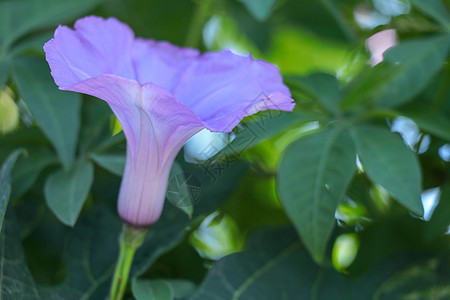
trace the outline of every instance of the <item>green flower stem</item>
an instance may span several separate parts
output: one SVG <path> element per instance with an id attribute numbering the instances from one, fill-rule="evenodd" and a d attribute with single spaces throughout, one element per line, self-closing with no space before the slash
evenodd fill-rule
<path id="1" fill-rule="evenodd" d="M 141 246 L 144 240 L 147 229 L 141 228 L 135 228 L 124 223 L 122 230 L 119 240 L 120 248 L 120 252 L 112 282 L 110 294 L 110 300 L 122 300 L 127 286 L 128 278 L 129 274 L 135 251 Z"/>

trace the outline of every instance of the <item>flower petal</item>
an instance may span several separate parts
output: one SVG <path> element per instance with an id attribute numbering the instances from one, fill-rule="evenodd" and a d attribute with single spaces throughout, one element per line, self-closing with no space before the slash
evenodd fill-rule
<path id="1" fill-rule="evenodd" d="M 185 142 L 204 127 L 202 123 L 194 113 L 183 104 L 178 102 L 168 91 L 153 84 L 147 84 L 142 87 L 141 93 L 136 99 L 136 106 L 139 112 L 127 116 L 126 114 L 118 115 L 119 121 L 124 118 L 128 120 L 133 118 L 139 125 L 139 136 L 135 145 L 128 142 L 126 167 L 119 196 L 118 209 L 122 219 L 136 226 L 147 226 L 153 223 L 159 218 L 163 206 L 169 173 L 175 157 Z M 132 132 L 136 134 L 136 128 Z"/>
<path id="2" fill-rule="evenodd" d="M 177 154 L 187 140 L 204 127 L 203 122 L 185 105 L 179 102 L 165 89 L 149 83 L 142 86 L 133 80 L 125 79 L 115 75 L 101 75 L 78 83 L 64 89 L 92 95 L 104 100 L 108 103 L 121 124 L 127 139 L 127 155 L 126 164 L 119 196 L 118 209 L 122 219 L 135 226 L 148 226 L 157 220 L 161 213 L 165 197 L 167 182 L 171 166 Z"/>
<path id="3" fill-rule="evenodd" d="M 261 110 L 269 109 L 292 110 L 294 105 L 287 87 L 283 84 L 281 75 L 276 67 L 266 62 L 254 59 L 250 56 L 246 57 L 236 55 L 229 51 L 206 53 L 195 61 L 184 73 L 179 84 L 174 90 L 175 97 L 192 109 L 206 123 L 206 127 L 212 131 L 230 131 L 246 116 Z"/>
<path id="4" fill-rule="evenodd" d="M 199 55 L 199 51 L 191 48 L 181 48 L 164 41 L 158 42 L 151 40 L 137 39 L 134 45 L 133 54 L 133 61 L 135 68 L 136 76 L 136 80 L 142 84 L 148 83 L 152 83 L 171 91 L 179 81 L 179 78 L 184 71 Z"/>
<path id="5" fill-rule="evenodd" d="M 289 92 L 275 66 L 260 60 L 236 55 L 228 51 L 200 54 L 197 50 L 177 47 L 165 42 L 137 39 L 129 27 L 113 18 L 86 17 L 76 22 L 74 31 L 64 26 L 58 27 L 53 38 L 44 47 L 53 76 L 60 89 L 88 94 L 106 100 L 121 124 L 127 139 L 127 159 L 118 202 L 119 213 L 123 220 L 135 226 L 148 226 L 159 218 L 163 206 L 170 169 L 177 153 L 189 138 L 205 127 L 213 131 L 231 131 L 244 117 L 265 109 L 292 110 L 294 105 Z"/>
<path id="6" fill-rule="evenodd" d="M 134 32 L 126 25 L 113 18 L 105 19 L 98 17 L 91 16 L 78 20 L 75 24 L 75 31 L 65 26 L 59 26 L 55 33 L 55 37 L 44 45 L 47 60 L 51 68 L 53 77 L 59 87 L 68 87 L 80 81 L 103 74 L 113 74 L 130 79 L 135 79 L 133 65 L 131 61 L 131 53 L 134 41 Z"/>

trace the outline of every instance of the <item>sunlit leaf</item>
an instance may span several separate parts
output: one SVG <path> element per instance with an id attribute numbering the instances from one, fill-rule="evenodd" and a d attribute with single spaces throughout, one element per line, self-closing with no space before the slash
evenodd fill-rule
<path id="1" fill-rule="evenodd" d="M 347 49 L 344 45 L 324 39 L 312 34 L 308 31 L 295 27 L 277 28 L 272 46 L 266 58 L 271 62 L 276 64 L 283 73 L 304 74 L 321 71 L 324 72 L 335 73 L 345 65 L 347 57 L 349 54 Z M 309 1 L 308 5 L 313 2 Z"/>
<path id="2" fill-rule="evenodd" d="M 351 132 L 356 145 L 358 154 L 368 176 L 373 182 L 382 186 L 392 194 L 399 202 L 419 216 L 423 216 L 423 209 L 420 198 L 422 187 L 422 176 L 418 160 L 416 156 L 403 142 L 399 136 L 382 127 L 364 125 L 360 125 L 352 128 Z"/>
<path id="3" fill-rule="evenodd" d="M 47 179 L 44 190 L 47 204 L 61 222 L 67 225 L 73 226 L 75 223 L 80 213 L 91 187 L 93 181 L 94 171 L 93 165 L 88 162 L 77 162 L 68 170 L 60 170 L 54 173 Z"/>
<path id="4" fill-rule="evenodd" d="M 347 133 L 337 128 L 334 128 L 300 138 L 288 146 L 282 158 L 278 172 L 278 191 L 286 212 L 294 224 L 309 252 L 317 262 L 321 262 L 330 235 L 335 224 L 335 210 L 343 198 L 346 189 L 353 175 L 356 168 L 355 164 L 356 158 L 355 148 L 351 139 Z"/>
<path id="5" fill-rule="evenodd" d="M 51 141 L 64 165 L 69 166 L 73 160 L 77 141 L 80 124 L 81 95 L 75 93 L 59 91 L 51 78 L 48 65 L 42 59 L 34 58 L 26 59 L 14 60 L 13 67 L 14 78 L 19 90 L 20 95 L 24 100 L 39 124 L 42 130 Z"/>

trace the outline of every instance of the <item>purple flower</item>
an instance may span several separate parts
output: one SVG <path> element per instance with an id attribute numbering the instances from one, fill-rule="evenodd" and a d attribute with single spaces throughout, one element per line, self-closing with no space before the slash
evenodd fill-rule
<path id="1" fill-rule="evenodd" d="M 119 194 L 118 211 L 124 221 L 135 226 L 147 226 L 155 222 L 161 214 L 165 196 L 169 172 L 175 157 L 185 142 L 203 128 L 220 132 L 230 132 L 244 117 L 266 109 L 293 110 L 294 104 L 287 87 L 282 83 L 282 79 L 276 67 L 266 62 L 233 54 L 229 51 L 201 53 L 194 49 L 177 47 L 169 43 L 137 38 L 129 27 L 113 18 L 106 19 L 92 16 L 77 20 L 73 30 L 65 26 L 58 27 L 53 38 L 45 44 L 44 48 L 53 78 L 60 89 L 88 94 L 106 100 L 121 124 L 127 139 L 127 152 L 126 165 Z"/>

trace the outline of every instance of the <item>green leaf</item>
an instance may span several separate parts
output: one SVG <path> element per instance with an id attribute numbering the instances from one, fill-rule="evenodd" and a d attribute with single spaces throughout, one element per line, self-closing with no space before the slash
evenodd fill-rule
<path id="1" fill-rule="evenodd" d="M 99 4 L 103 0 L 68 0 L 64 1 L 54 0 L 10 0 L 0 2 L 0 42 L 4 48 L 8 48 L 15 40 L 28 33 L 53 25 L 69 21 L 76 17 L 85 13 Z"/>
<path id="2" fill-rule="evenodd" d="M 335 210 L 342 199 L 355 170 L 356 156 L 354 145 L 349 135 L 338 127 L 302 137 L 289 145 L 282 157 L 278 172 L 277 182 L 279 195 L 286 212 L 294 224 L 309 252 L 317 262 L 321 262 L 331 233 L 335 223 Z"/>
<path id="3" fill-rule="evenodd" d="M 19 231 L 20 224 L 18 224 L 9 211 L 6 216 L 5 226 L 3 226 L 0 237 L 0 298 L 3 300 L 27 299 L 34 300 L 41 299 L 39 295 L 34 282 L 27 265 L 23 252 Z M 2 187 L 0 191 L 4 191 Z"/>
<path id="4" fill-rule="evenodd" d="M 131 276 L 138 276 L 144 273 L 160 255 L 176 246 L 185 237 L 186 233 L 185 228 L 190 220 L 185 213 L 167 201 L 164 208 L 163 213 L 157 223 L 153 224 L 149 229 L 143 244 L 136 252 L 131 272 Z M 217 208 L 222 202 L 226 200 L 235 189 L 240 182 L 241 178 L 249 165 L 242 163 L 236 163 L 219 176 L 213 178 L 204 173 L 204 169 L 190 165 L 184 165 L 183 169 L 197 178 L 201 184 L 201 192 L 200 197 L 197 201 L 193 216 L 194 219 L 199 216 L 209 214 Z"/>
<path id="5" fill-rule="evenodd" d="M 100 166 L 114 174 L 118 176 L 122 176 L 123 174 L 124 168 L 125 166 L 126 156 L 122 154 L 97 154 L 93 153 L 90 157 Z"/>
<path id="6" fill-rule="evenodd" d="M 251 0 L 238 0 L 241 2 L 245 5 L 248 10 L 256 19 L 260 21 L 264 21 L 268 19 L 274 7 L 278 0 L 261 0 L 257 1 Z"/>
<path id="7" fill-rule="evenodd" d="M 23 149 L 17 149 L 9 155 L 7 159 L 4 161 L 2 166 L 0 170 L 0 230 L 1 230 L 3 222 L 4 217 L 7 209 L 11 191 L 11 172 L 16 161 L 19 155 L 23 153 Z"/>
<path id="8" fill-rule="evenodd" d="M 298 76 L 293 78 L 291 77 L 289 81 L 293 85 L 294 89 L 297 89 L 306 96 L 313 99 L 317 101 L 329 111 L 332 112 L 337 112 L 341 99 L 341 88 L 339 83 L 335 76 L 323 73 L 316 73 L 305 77 L 300 77 Z"/>
<path id="9" fill-rule="evenodd" d="M 400 104 L 409 100 L 424 88 L 438 71 L 443 68 L 445 60 L 448 54 L 450 45 L 450 34 L 446 34 L 424 39 L 406 41 L 393 48 L 388 49 L 383 55 L 385 61 L 395 65 L 399 65 L 400 71 L 398 74 L 388 86 L 383 95 L 379 95 L 379 99 L 383 99 L 380 103 L 391 106 Z"/>
<path id="10" fill-rule="evenodd" d="M 37 33 L 23 39 L 22 39 L 15 44 L 13 49 L 11 49 L 7 56 L 12 59 L 19 58 L 22 56 L 26 56 L 32 54 L 37 54 L 42 55 L 44 54 L 43 45 L 48 41 L 53 38 L 53 32 L 45 32 L 41 33 Z"/>
<path id="11" fill-rule="evenodd" d="M 180 165 L 175 161 L 170 171 L 166 197 L 167 197 L 170 202 L 187 214 L 190 217 L 192 217 L 193 207 L 195 200 L 192 193 L 190 181 L 191 174 L 185 173 Z M 125 165 L 126 155 L 114 154 L 92 154 L 90 157 L 99 165 L 114 174 L 120 176 L 122 176 Z"/>
<path id="12" fill-rule="evenodd" d="M 349 276 L 340 274 L 330 268 L 319 268 L 310 258 L 307 252 L 297 239 L 294 231 L 289 228 L 263 230 L 251 236 L 249 243 L 246 249 L 240 253 L 229 255 L 213 265 L 201 286 L 190 300 L 212 299 L 216 300 L 261 299 L 279 299 L 290 300 L 307 299 L 330 300 L 391 299 L 434 299 L 433 295 L 442 295 L 436 299 L 448 299 L 448 272 L 442 271 L 447 269 L 448 259 L 435 257 L 427 260 L 418 260 L 417 255 L 409 255 L 405 253 L 380 260 L 363 276 Z"/>
<path id="13" fill-rule="evenodd" d="M 419 106 L 414 108 L 403 110 L 401 114 L 413 120 L 422 130 L 450 142 L 450 120 L 441 112 L 431 110 L 429 106 Z"/>
<path id="14" fill-rule="evenodd" d="M 425 14 L 430 16 L 443 25 L 448 29 L 450 29 L 450 16 L 447 9 L 443 3 L 439 0 L 426 0 L 428 1 L 420 0 L 411 0 L 412 4 L 420 10 Z"/>
<path id="15" fill-rule="evenodd" d="M 67 267 L 67 277 L 61 286 L 49 288 L 41 288 L 39 291 L 43 299 L 50 300 L 75 300 L 84 299 L 89 300 L 106 299 L 109 291 L 112 276 L 114 271 L 118 253 L 118 236 L 121 230 L 122 223 L 115 212 L 111 213 L 109 207 L 99 206 L 94 206 L 78 221 L 68 236 L 64 253 L 64 257 Z M 167 205 L 159 221 L 150 227 L 143 245 L 137 251 L 133 261 L 131 276 L 144 272 L 156 259 L 179 243 L 185 235 L 184 229 L 190 221 L 183 212 L 171 205 Z M 227 197 L 228 193 L 216 188 L 205 189 L 205 196 L 209 200 L 223 197 Z M 170 280 L 174 295 L 188 294 L 192 290 L 180 283 Z M 238 181 L 239 177 L 235 171 L 224 179 Z M 205 198 L 204 201 L 204 205 L 208 204 Z M 231 185 L 230 191 L 235 187 Z M 203 204 L 199 203 L 199 207 Z"/>
<path id="16" fill-rule="evenodd" d="M 355 83 L 349 85 L 341 107 L 346 108 L 358 105 L 375 104 L 380 106 L 391 107 L 400 105 L 410 100 L 422 90 L 430 81 L 437 72 L 444 66 L 444 62 L 447 56 L 450 44 L 450 34 L 446 34 L 417 40 L 411 40 L 400 43 L 398 46 L 391 48 L 384 53 L 384 61 L 375 67 L 368 69 L 367 73 L 363 74 L 355 78 Z"/>
<path id="17" fill-rule="evenodd" d="M 192 281 L 180 279 L 165 279 L 165 281 L 169 283 L 173 291 L 173 294 L 175 298 L 181 298 L 186 297 L 191 295 L 196 291 L 197 287 Z"/>
<path id="18" fill-rule="evenodd" d="M 137 300 L 173 300 L 174 298 L 173 292 L 171 286 L 167 281 L 163 280 L 150 280 L 152 281 L 144 280 L 134 280 L 132 283 L 132 290 L 133 294 Z"/>
<path id="19" fill-rule="evenodd" d="M 24 100 L 36 119 L 45 135 L 49 138 L 56 150 L 61 160 L 66 167 L 73 162 L 80 124 L 81 95 L 75 93 L 59 91 L 51 78 L 49 69 L 44 60 L 36 58 L 13 60 L 13 74 L 21 96 Z"/>
<path id="20" fill-rule="evenodd" d="M 110 286 L 110 280 L 115 268 L 118 252 L 118 237 L 121 227 L 121 223 L 117 216 L 111 213 L 107 207 L 100 206 L 96 206 L 85 215 L 81 219 L 71 231 L 67 238 L 64 253 L 64 258 L 67 268 L 67 276 L 62 285 L 50 288 L 41 288 L 39 291 L 43 299 L 52 300 L 77 300 L 82 299 L 89 300 L 106 299 Z"/>
<path id="21" fill-rule="evenodd" d="M 368 176 L 373 182 L 382 186 L 388 191 L 403 205 L 419 216 L 423 216 L 423 209 L 421 201 L 422 181 L 421 171 L 417 157 L 403 142 L 401 137 L 391 132 L 387 129 L 381 127 L 366 125 L 359 125 L 352 128 L 351 133 L 357 148 L 357 152 Z"/>
<path id="22" fill-rule="evenodd" d="M 53 164 L 57 164 L 58 160 L 56 156 L 46 148 L 42 148 L 35 146 L 32 149 L 28 146 L 27 156 L 22 160 L 18 161 L 11 175 L 12 179 L 12 191 L 11 195 L 12 199 L 18 198 L 27 192 L 35 182 L 42 171 L 47 167 Z"/>
<path id="23" fill-rule="evenodd" d="M 317 115 L 298 114 L 296 113 L 273 111 L 265 111 L 267 112 L 260 113 L 256 119 L 240 124 L 236 132 L 236 136 L 232 142 L 215 156 L 212 159 L 222 155 L 228 156 L 231 155 L 237 155 L 241 152 L 250 148 L 262 141 L 274 136 L 284 130 L 296 124 L 309 121 L 313 121 L 317 119 Z"/>
<path id="24" fill-rule="evenodd" d="M 68 170 L 60 170 L 54 173 L 47 179 L 44 190 L 46 201 L 49 207 L 58 218 L 62 222 L 67 225 L 72 226 L 74 225 L 82 208 L 88 194 L 93 181 L 94 173 L 94 169 L 92 164 L 88 162 L 77 162 Z"/>
<path id="25" fill-rule="evenodd" d="M 186 280 L 178 279 L 164 279 L 148 280 L 136 279 L 132 281 L 132 290 L 134 297 L 138 300 L 171 300 L 175 298 L 183 298 L 192 294 L 197 288 L 195 284 L 190 281 Z"/>
<path id="26" fill-rule="evenodd" d="M 200 182 L 196 182 L 196 178 L 191 174 L 185 173 L 182 168 L 180 164 L 175 161 L 170 171 L 168 184 L 166 197 L 167 197 L 169 201 L 185 213 L 191 218 L 192 217 L 195 201 L 195 190 L 201 189 Z"/>
<path id="27" fill-rule="evenodd" d="M 246 250 L 240 253 L 228 256 L 216 263 L 195 295 L 189 300 L 213 299 L 217 300 L 258 299 L 299 299 L 299 295 L 304 299 L 311 299 L 311 288 L 314 282 L 318 268 L 313 262 L 298 240 L 293 230 L 280 229 L 276 230 L 272 229 L 253 235 Z"/>
<path id="28" fill-rule="evenodd" d="M 64 256 L 67 267 L 67 277 L 63 284 L 57 287 L 41 289 L 40 292 L 43 299 L 54 300 L 76 300 L 83 299 L 90 300 L 105 299 L 108 294 L 111 277 L 114 271 L 118 253 L 118 237 L 121 227 L 121 223 L 116 213 L 112 214 L 107 207 L 94 206 L 85 214 L 71 231 L 67 239 Z M 137 251 L 133 261 L 131 276 L 140 274 L 146 271 L 152 263 L 164 253 L 176 246 L 185 236 L 185 228 L 190 221 L 182 211 L 166 203 L 166 206 L 159 221 L 150 227 L 143 245 Z M 233 191 L 245 169 L 239 165 L 229 170 L 217 179 L 217 184 L 212 184 L 210 179 L 201 177 L 202 171 L 198 175 L 202 183 L 202 200 L 197 204 L 196 215 L 208 213 L 217 207 L 217 201 L 221 202 Z M 175 296 L 190 292 L 183 285 L 178 285 L 170 280 Z M 191 173 L 196 173 L 192 170 L 187 169 Z"/>

